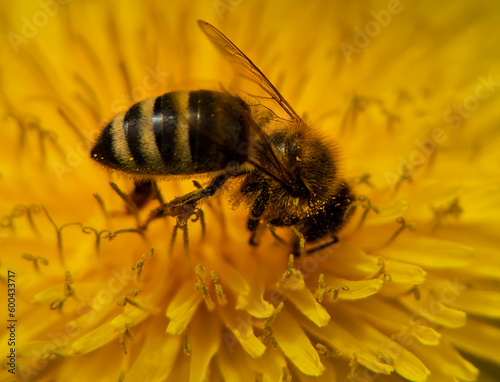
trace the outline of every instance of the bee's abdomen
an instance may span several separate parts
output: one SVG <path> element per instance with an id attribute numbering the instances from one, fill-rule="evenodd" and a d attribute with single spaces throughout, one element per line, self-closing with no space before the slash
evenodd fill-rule
<path id="1" fill-rule="evenodd" d="M 248 107 L 240 98 L 219 92 L 200 90 L 171 92 L 155 98 L 151 98 L 133 105 L 128 111 L 117 116 L 105 127 L 91 153 L 92 157 L 106 166 L 129 173 L 151 175 L 185 175 L 217 171 L 225 169 L 229 166 L 246 162 L 247 154 L 240 149 L 248 139 L 248 125 L 246 121 L 249 116 Z"/>

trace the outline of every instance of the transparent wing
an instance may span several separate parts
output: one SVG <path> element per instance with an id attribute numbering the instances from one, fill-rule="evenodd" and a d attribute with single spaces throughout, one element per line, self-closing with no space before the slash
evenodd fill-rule
<path id="1" fill-rule="evenodd" d="M 289 104 L 274 86 L 253 62 L 236 46 L 222 33 L 212 25 L 202 20 L 198 20 L 199 26 L 212 43 L 225 55 L 228 60 L 243 70 L 242 75 L 258 84 L 266 93 L 270 95 L 291 118 L 296 121 L 301 119 Z"/>

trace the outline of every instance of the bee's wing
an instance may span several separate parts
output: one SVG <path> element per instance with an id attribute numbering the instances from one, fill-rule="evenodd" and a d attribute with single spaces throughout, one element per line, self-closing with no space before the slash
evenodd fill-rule
<path id="1" fill-rule="evenodd" d="M 198 20 L 199 26 L 213 44 L 227 57 L 230 62 L 243 69 L 242 75 L 258 84 L 261 88 L 275 100 L 293 120 L 297 121 L 301 119 L 289 104 L 274 86 L 253 62 L 236 46 L 222 33 L 212 25 L 202 20 Z"/>

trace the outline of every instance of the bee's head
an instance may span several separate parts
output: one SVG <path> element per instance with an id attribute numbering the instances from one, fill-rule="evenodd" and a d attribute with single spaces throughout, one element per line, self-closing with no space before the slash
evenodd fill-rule
<path id="1" fill-rule="evenodd" d="M 338 170 L 336 160 L 337 155 L 333 144 L 326 139 L 312 132 L 309 126 L 301 123 L 294 129 L 290 129 L 273 133 L 270 137 L 270 141 L 275 145 L 279 152 L 279 159 L 286 173 L 282 177 L 289 177 L 289 182 L 288 193 L 293 197 L 315 202 L 328 200 L 337 190 L 339 186 L 339 181 Z"/>

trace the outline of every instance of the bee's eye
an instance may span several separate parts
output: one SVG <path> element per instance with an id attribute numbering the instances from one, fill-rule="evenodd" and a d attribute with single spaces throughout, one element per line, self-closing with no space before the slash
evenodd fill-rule
<path id="1" fill-rule="evenodd" d="M 307 188 L 302 182 L 298 181 L 293 184 L 291 188 L 291 195 L 294 197 L 304 198 L 310 196 L 310 192 Z"/>

